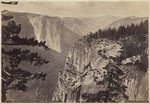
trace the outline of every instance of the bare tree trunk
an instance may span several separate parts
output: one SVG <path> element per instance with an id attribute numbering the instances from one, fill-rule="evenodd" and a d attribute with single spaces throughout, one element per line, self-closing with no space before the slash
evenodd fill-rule
<path id="1" fill-rule="evenodd" d="M 5 102 L 6 100 L 6 84 L 2 79 L 2 102 Z"/>

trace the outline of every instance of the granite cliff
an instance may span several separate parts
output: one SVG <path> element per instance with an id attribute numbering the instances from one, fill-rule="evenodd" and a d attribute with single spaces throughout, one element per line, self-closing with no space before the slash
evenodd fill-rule
<path id="1" fill-rule="evenodd" d="M 126 87 L 125 93 L 128 97 L 128 101 L 121 99 L 117 99 L 116 102 L 139 102 L 137 101 L 147 102 L 148 100 L 148 78 L 147 63 L 146 65 L 148 59 L 146 58 L 148 53 L 147 46 L 148 42 L 146 37 L 147 37 L 147 32 L 142 35 L 139 32 L 138 37 L 135 32 L 132 32 L 136 34 L 133 34 L 125 36 L 120 36 L 120 38 L 115 40 L 110 38 L 91 38 L 96 34 L 92 34 L 90 38 L 83 38 L 78 41 L 79 42 L 74 43 L 74 45 L 70 50 L 66 59 L 65 65 L 63 69 L 60 71 L 58 79 L 57 87 L 53 95 L 53 102 L 62 102 L 73 103 L 78 102 L 82 103 L 89 102 L 100 102 L 96 99 L 101 99 L 101 97 L 97 97 L 99 92 L 106 91 L 106 89 L 109 83 L 105 83 L 105 76 L 109 75 L 108 74 L 108 70 L 107 66 L 111 63 L 115 64 L 117 66 L 116 68 L 120 69 L 123 73 L 123 78 L 122 82 Z M 143 37 L 143 39 L 138 38 L 141 36 Z M 139 27 L 144 25 L 142 23 Z M 91 39 L 87 41 L 84 40 L 87 39 Z M 136 27 L 134 29 L 136 32 Z M 111 33 L 110 31 L 110 35 L 112 35 Z"/>

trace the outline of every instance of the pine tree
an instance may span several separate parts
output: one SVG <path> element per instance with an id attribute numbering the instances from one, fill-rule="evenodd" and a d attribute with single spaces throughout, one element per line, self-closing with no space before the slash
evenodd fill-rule
<path id="1" fill-rule="evenodd" d="M 2 22 L 6 24 L 4 25 L 3 23 L 2 28 L 2 102 L 4 102 L 8 99 L 6 99 L 6 94 L 8 90 L 17 90 L 26 91 L 27 87 L 26 83 L 30 80 L 33 79 L 40 79 L 45 80 L 46 73 L 33 73 L 27 69 L 23 69 L 18 65 L 23 61 L 25 61 L 30 63 L 34 66 L 40 66 L 48 63 L 49 61 L 46 60 L 39 55 L 38 56 L 38 52 L 32 52 L 29 50 L 28 49 L 24 50 L 20 48 L 15 47 L 18 46 L 39 46 L 44 47 L 45 50 L 48 50 L 48 48 L 45 44 L 45 42 L 39 42 L 33 38 L 28 39 L 26 38 L 21 38 L 19 37 L 19 33 L 21 29 L 21 24 L 16 24 L 16 22 L 14 21 L 12 16 L 10 16 L 2 15 Z M 11 49 L 7 49 L 7 47 L 14 47 Z"/>
<path id="2" fill-rule="evenodd" d="M 110 63 L 106 65 L 105 69 L 107 70 L 107 74 L 105 75 L 104 80 L 97 83 L 99 85 L 106 83 L 105 84 L 107 85 L 105 90 L 102 90 L 100 91 L 96 94 L 90 94 L 84 93 L 83 92 L 82 97 L 85 101 L 85 102 L 90 103 L 95 103 L 93 102 L 102 103 L 111 103 L 124 101 L 128 101 L 128 96 L 125 94 L 127 86 L 125 85 L 124 84 L 124 74 L 121 69 L 119 69 L 118 65 L 117 67 L 117 62 L 114 61 L 112 64 L 110 61 Z"/>
<path id="3" fill-rule="evenodd" d="M 128 97 L 125 93 L 127 86 L 125 86 L 123 81 L 124 79 L 124 74 L 121 70 L 121 69 L 118 68 L 117 65 L 114 64 L 114 63 L 111 63 L 107 64 L 105 68 L 107 71 L 107 75 L 105 79 L 105 81 L 108 85 L 106 89 L 106 91 L 103 91 L 104 95 L 103 93 L 104 99 L 103 98 L 104 102 L 118 102 L 122 100 L 124 101 L 128 100 Z"/>
<path id="4" fill-rule="evenodd" d="M 100 28 L 98 31 L 98 39 L 101 38 L 102 34 L 102 30 Z"/>

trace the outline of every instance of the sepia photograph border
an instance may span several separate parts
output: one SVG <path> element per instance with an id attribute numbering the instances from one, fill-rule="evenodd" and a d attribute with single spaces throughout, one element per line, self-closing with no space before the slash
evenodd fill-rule
<path id="1" fill-rule="evenodd" d="M 148 15 L 149 13 L 148 18 L 149 22 L 148 20 L 149 24 L 150 24 L 150 0 L 1 0 L 1 2 L 4 1 L 16 1 L 20 2 L 29 1 L 35 1 L 46 2 L 50 2 L 48 1 L 53 2 L 57 2 L 55 1 L 60 2 L 78 2 L 83 1 L 81 2 L 87 1 L 85 2 L 90 1 L 98 1 L 111 2 L 109 1 L 113 2 L 117 2 L 120 1 L 118 2 L 122 1 L 120 2 L 129 1 L 147 1 L 149 4 L 149 11 Z M 150 77 L 149 71 L 150 67 L 150 60 L 149 62 L 150 56 L 150 50 L 148 53 L 148 63 L 149 63 L 148 67 L 149 81 L 148 79 L 149 85 L 148 85 L 150 89 Z M 15 103 L 20 104 L 24 103 L 29 104 L 33 104 L 31 103 L 27 103 L 26 101 L 22 101 L 22 103 L 14 102 L 9 102 L 12 104 L 17 104 Z M 150 40 L 150 34 L 149 36 L 150 32 L 150 31 L 147 33 L 149 33 L 148 36 L 149 40 L 148 38 L 148 51 L 149 49 L 150 43 L 149 38 Z M 47 101 L 40 101 L 42 102 L 38 102 L 36 103 L 39 103 L 44 104 L 42 103 L 47 104 L 49 104 L 45 102 Z M 146 104 L 150 103 L 150 95 L 149 97 L 149 102 L 147 103 L 137 103 L 140 104 Z M 6 104 L 8 104 L 6 102 L 2 102 L 0 97 L 0 102 Z M 0 35 L 0 41 L 2 41 L 2 37 L 1 36 L 3 35 Z M 3 51 L 0 51 L 0 55 L 1 57 L 2 52 Z M 2 91 L 2 89 L 0 86 L 0 92 Z M 130 104 L 137 104 L 135 103 L 127 103 Z M 2 82 L 0 79 L 0 84 L 2 84 Z M 0 75 L 2 75 L 1 71 L 0 70 Z M 2 94 L 1 96 L 2 93 L 1 92 L 0 95 L 2 98 Z M 97 103 L 100 104 L 106 104 L 104 103 Z M 2 49 L 2 47 L 0 44 L 0 48 Z M 2 15 L 0 15 L 1 19 L 2 17 Z M 0 68 L 3 68 L 1 66 L 0 64 Z M 149 26 L 149 30 L 150 30 L 150 25 Z M 1 58 L 0 57 L 0 62 L 1 62 Z M 150 90 L 149 91 L 149 96 L 150 94 Z M 85 103 L 88 104 L 92 104 L 90 103 Z M 33 103 L 37 104 L 35 103 L 37 102 L 33 102 Z M 64 104 L 66 103 L 62 103 L 60 104 Z M 1 32 L 1 27 L 0 30 Z M 56 104 L 58 103 L 53 103 Z M 78 104 L 77 102 L 76 104 Z M 113 102 L 112 104 L 114 104 Z M 122 104 L 121 102 L 120 104 Z"/>

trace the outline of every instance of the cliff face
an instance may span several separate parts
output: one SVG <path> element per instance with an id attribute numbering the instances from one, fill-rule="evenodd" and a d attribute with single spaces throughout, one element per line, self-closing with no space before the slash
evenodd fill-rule
<path id="1" fill-rule="evenodd" d="M 67 59 L 66 60 L 64 69 L 59 73 L 58 84 L 57 82 L 57 87 L 53 95 L 53 99 L 51 99 L 55 102 L 85 102 L 85 100 L 83 97 L 85 93 L 90 95 L 98 93 L 100 91 L 105 91 L 106 89 L 107 83 L 99 84 L 97 84 L 105 79 L 105 77 L 104 77 L 107 73 L 107 69 L 105 69 L 106 65 L 110 63 L 110 62 L 114 62 L 111 58 L 120 57 L 122 48 L 121 49 L 122 45 L 120 41 L 115 41 L 104 39 L 98 39 L 93 41 L 90 45 L 83 42 L 78 42 L 72 47 L 68 53 Z M 134 60 L 134 61 L 126 61 L 129 59 L 126 59 L 122 61 L 122 65 L 119 66 L 120 68 L 124 73 L 125 78 L 124 83 L 128 88 L 126 93 L 129 97 L 129 101 L 134 101 L 139 100 L 146 101 L 148 98 L 148 78 L 147 73 L 137 70 L 137 67 L 133 65 L 127 65 L 130 63 L 134 62 L 136 60 L 140 60 L 138 58 L 134 59 L 132 58 L 136 56 L 134 56 L 129 58 Z"/>
<path id="2" fill-rule="evenodd" d="M 129 100 L 132 101 L 147 101 L 148 99 L 148 90 L 149 92 L 148 87 L 149 89 L 148 84 L 148 72 L 144 73 L 146 72 L 138 71 L 135 66 L 126 66 L 126 65 L 122 67 L 123 70 L 125 74 L 126 78 L 124 83 L 126 84 L 128 88 L 127 89 L 127 95 L 129 96 Z"/>
<path id="3" fill-rule="evenodd" d="M 36 38 L 39 42 L 42 41 L 46 41 L 46 45 L 50 48 L 60 53 L 64 51 L 68 50 L 69 46 L 74 42 L 78 40 L 81 37 L 78 34 L 64 26 L 64 22 L 60 19 L 62 18 L 56 17 L 44 16 L 36 14 L 26 13 L 25 13 L 7 12 L 3 12 L 3 15 L 10 15 L 14 17 L 14 21 L 18 24 L 21 24 L 22 29 L 19 35 L 21 37 L 33 38 L 32 37 Z"/>
<path id="4" fill-rule="evenodd" d="M 60 18 L 56 17 L 43 16 L 37 15 L 30 15 L 26 16 L 28 17 L 30 22 L 34 28 L 36 36 L 38 41 L 46 41 L 46 45 L 47 45 L 52 49 L 56 51 L 61 53 L 64 49 L 63 50 L 64 46 L 69 45 L 76 41 L 79 37 L 78 34 L 75 33 L 67 28 L 63 25 L 63 21 Z"/>
<path id="5" fill-rule="evenodd" d="M 39 16 L 34 16 L 36 17 L 32 16 L 34 17 L 29 17 L 30 23 L 33 25 L 35 32 L 38 41 L 46 41 L 46 45 L 47 45 L 54 50 L 59 51 L 57 52 L 61 52 L 60 36 L 60 34 L 59 36 L 60 32 L 59 29 L 57 29 L 60 24 L 59 20 L 58 18 L 54 19 L 56 18 L 49 18 L 49 19 L 45 17 Z"/>

